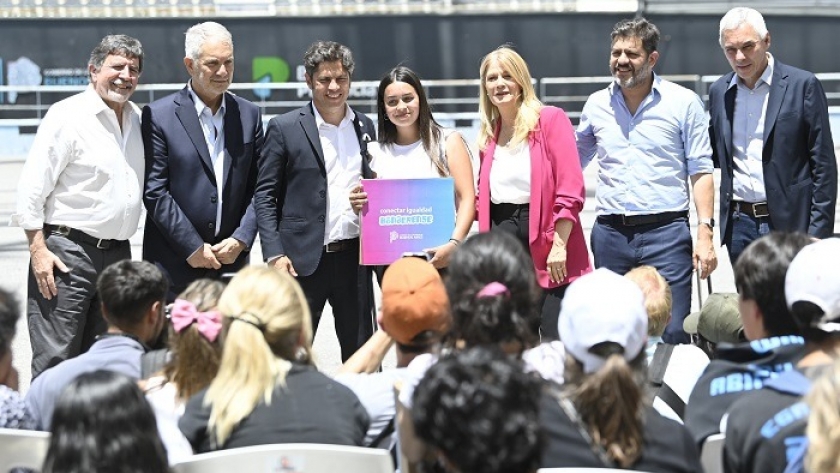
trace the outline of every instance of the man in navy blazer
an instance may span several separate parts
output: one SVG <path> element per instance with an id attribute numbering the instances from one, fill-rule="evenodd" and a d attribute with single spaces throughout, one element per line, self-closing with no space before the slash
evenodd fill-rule
<path id="1" fill-rule="evenodd" d="M 186 34 L 184 63 L 192 79 L 184 89 L 154 102 L 144 108 L 142 127 L 146 160 L 144 202 L 148 211 L 143 242 L 143 258 L 157 265 L 171 281 L 170 300 L 194 280 L 200 278 L 220 278 L 223 274 L 236 271 L 248 264 L 248 251 L 256 237 L 256 217 L 252 201 L 256 182 L 256 167 L 263 141 L 263 130 L 259 107 L 226 91 L 233 78 L 233 40 L 227 29 L 218 23 L 206 22 L 191 27 Z"/>
<path id="2" fill-rule="evenodd" d="M 729 11 L 720 21 L 720 44 L 733 70 L 716 81 L 709 91 L 710 131 L 715 165 L 721 169 L 720 222 L 722 243 L 726 245 L 732 265 L 751 242 L 772 230 L 805 232 L 818 239 L 833 235 L 837 191 L 837 166 L 829 122 L 826 98 L 820 81 L 811 73 L 781 63 L 769 53 L 770 37 L 761 14 L 753 9 L 739 7 Z"/>
<path id="3" fill-rule="evenodd" d="M 371 119 L 347 106 L 354 63 L 351 52 L 346 46 L 330 41 L 318 41 L 310 46 L 304 57 L 307 84 L 312 92 L 313 101 L 299 109 L 274 118 L 269 122 L 264 149 L 260 158 L 255 203 L 263 255 L 269 265 L 296 276 L 307 298 L 315 331 L 326 301 L 331 305 L 343 360 L 347 360 L 371 332 L 371 327 L 359 324 L 369 320 L 372 303 L 370 271 L 359 268 L 359 218 L 350 205 L 350 191 L 359 184 L 359 179 L 373 177 L 368 165 L 366 142 L 376 138 Z"/>

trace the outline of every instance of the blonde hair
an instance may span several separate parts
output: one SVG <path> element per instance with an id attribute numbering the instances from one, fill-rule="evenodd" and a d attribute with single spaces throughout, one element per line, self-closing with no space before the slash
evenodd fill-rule
<path id="1" fill-rule="evenodd" d="M 643 265 L 630 270 L 625 276 L 639 286 L 644 295 L 645 307 L 648 317 L 648 336 L 662 336 L 671 315 L 672 301 L 672 294 L 669 284 L 653 266 Z"/>
<path id="2" fill-rule="evenodd" d="M 253 411 L 260 401 L 270 405 L 272 395 L 276 387 L 285 385 L 285 378 L 296 358 L 312 364 L 311 348 L 312 332 L 310 314 L 306 299 L 300 287 L 293 277 L 270 268 L 250 266 L 240 271 L 231 281 L 219 300 L 219 309 L 223 314 L 226 328 L 221 362 L 217 376 L 210 385 L 203 403 L 211 408 L 207 432 L 215 448 L 221 448 L 236 426 Z"/>
<path id="3" fill-rule="evenodd" d="M 485 89 L 486 74 L 491 64 L 496 63 L 509 73 L 514 81 L 521 88 L 522 92 L 519 98 L 520 104 L 515 123 L 513 135 L 509 143 L 514 146 L 527 140 L 529 136 L 537 127 L 543 103 L 538 99 L 532 83 L 532 78 L 527 65 L 523 58 L 515 51 L 508 46 L 503 45 L 485 56 L 482 60 L 480 67 L 481 88 L 480 93 L 479 112 L 481 124 L 479 129 L 478 142 L 479 149 L 485 150 L 490 140 L 495 136 L 496 128 L 500 116 L 497 108 L 491 101 Z"/>
<path id="4" fill-rule="evenodd" d="M 813 473 L 832 473 L 840 471 L 840 457 L 836 454 L 840 448 L 840 360 L 835 360 L 831 368 L 813 384 L 812 388 L 805 398 L 806 402 L 810 407 L 810 412 L 807 422 L 806 432 L 809 444 L 805 460 L 806 471 Z"/>

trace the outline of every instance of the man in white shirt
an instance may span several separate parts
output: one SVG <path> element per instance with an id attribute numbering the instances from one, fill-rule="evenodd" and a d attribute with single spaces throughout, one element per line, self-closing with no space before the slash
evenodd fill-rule
<path id="1" fill-rule="evenodd" d="M 349 195 L 360 179 L 372 177 L 367 157 L 367 141 L 375 140 L 375 129 L 371 119 L 347 106 L 354 63 L 351 51 L 344 45 L 328 41 L 317 41 L 310 46 L 304 57 L 307 84 L 312 92 L 312 102 L 299 109 L 274 118 L 269 122 L 264 148 L 259 161 L 257 185 L 254 200 L 263 255 L 269 265 L 296 276 L 307 298 L 315 330 L 326 302 L 331 303 L 343 361 L 347 360 L 372 332 L 372 292 L 370 272 L 359 267 L 359 217 L 350 206 Z"/>
<path id="2" fill-rule="evenodd" d="M 128 240 L 137 229 L 141 211 L 141 187 L 144 168 L 139 108 L 128 100 L 136 88 L 143 64 L 142 44 L 134 38 L 123 35 L 107 35 L 93 50 L 88 64 L 90 85 L 85 91 L 54 104 L 43 119 L 23 169 L 19 185 L 16 212 L 11 219 L 11 225 L 23 227 L 27 236 L 31 257 L 28 285 L 28 324 L 33 355 L 32 364 L 33 378 L 49 367 L 88 350 L 97 336 L 106 330 L 95 285 L 98 274 L 111 263 L 132 257 Z"/>
<path id="3" fill-rule="evenodd" d="M 234 66 L 233 38 L 225 27 L 215 22 L 205 22 L 193 26 L 186 33 L 184 63 L 191 79 L 182 90 L 149 104 L 143 111 L 143 136 L 145 145 L 146 171 L 144 202 L 148 211 L 143 243 L 143 258 L 157 265 L 172 282 L 168 299 L 172 300 L 193 281 L 200 278 L 219 279 L 223 274 L 235 272 L 249 263 L 248 250 L 257 236 L 256 218 L 252 203 L 255 184 L 257 159 L 262 148 L 263 132 L 261 113 L 256 105 L 227 91 L 233 78 Z"/>

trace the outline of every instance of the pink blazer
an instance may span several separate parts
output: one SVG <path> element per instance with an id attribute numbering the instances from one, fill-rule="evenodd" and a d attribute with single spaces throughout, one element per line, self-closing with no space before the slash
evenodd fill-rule
<path id="1" fill-rule="evenodd" d="M 541 111 L 538 126 L 529 137 L 531 168 L 531 189 L 529 231 L 529 247 L 540 286 L 547 288 L 568 284 L 592 270 L 588 251 L 579 217 L 585 201 L 584 181 L 576 146 L 573 128 L 569 119 L 561 108 L 546 106 Z M 555 284 L 550 281 L 546 261 L 553 242 L 555 222 L 561 218 L 571 220 L 573 225 L 567 244 L 567 277 L 561 284 Z M 478 186 L 478 208 L 479 230 L 483 232 L 490 230 L 490 188 L 489 179 L 498 132 L 480 155 L 480 168 Z"/>

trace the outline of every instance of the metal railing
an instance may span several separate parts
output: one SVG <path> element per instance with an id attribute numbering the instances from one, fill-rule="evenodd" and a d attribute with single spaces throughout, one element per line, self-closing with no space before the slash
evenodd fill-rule
<path id="1" fill-rule="evenodd" d="M 17 94 L 17 103 L 0 103 L 0 126 L 36 126 L 52 103 L 84 90 L 85 86 L 71 85 L 42 85 L 38 86 L 0 86 L 0 97 Z M 480 81 L 476 79 L 456 79 L 452 80 L 427 80 L 423 82 L 436 117 L 445 120 L 475 120 L 477 116 Z M 550 77 L 534 79 L 534 85 L 539 97 L 544 103 L 563 107 L 571 118 L 576 119 L 590 94 L 604 87 L 613 80 L 610 76 L 593 76 L 589 77 Z M 241 94 L 259 106 L 266 119 L 302 106 L 310 100 L 309 90 L 304 82 L 286 83 L 235 83 L 230 86 L 231 91 Z M 349 104 L 366 113 L 376 115 L 375 97 L 378 81 L 360 81 L 352 83 Z M 184 83 L 166 84 L 141 84 L 131 99 L 141 106 L 183 88 Z M 663 75 L 662 77 L 694 90 L 705 102 L 708 98 L 707 91 L 710 86 L 720 75 Z M 829 106 L 840 107 L 840 73 L 816 73 L 825 88 Z"/>

